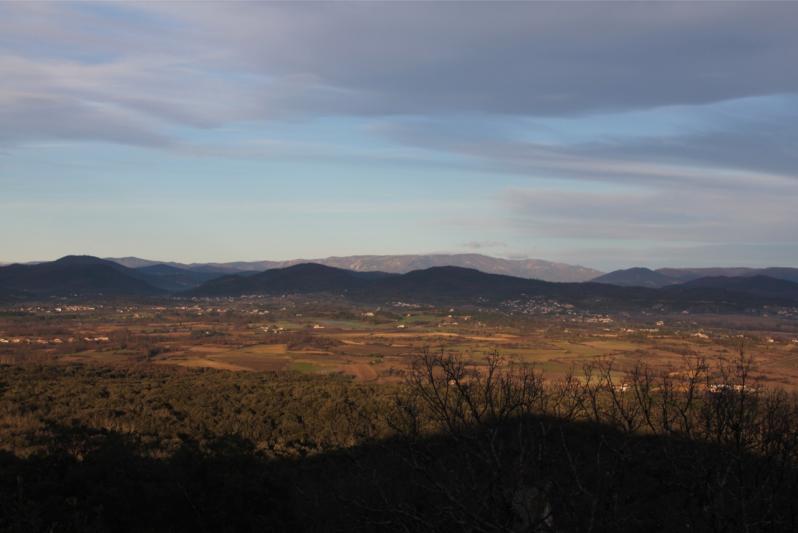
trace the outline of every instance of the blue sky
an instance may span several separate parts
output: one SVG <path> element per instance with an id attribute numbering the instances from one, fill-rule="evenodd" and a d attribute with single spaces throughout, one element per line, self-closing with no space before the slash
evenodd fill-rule
<path id="1" fill-rule="evenodd" d="M 455 252 L 551 259 L 607 269 L 629 266 L 798 265 L 798 68 L 798 4 L 689 3 L 89 3 L 5 3 L 0 4 L 0 261 L 42 260 L 72 253 L 192 261 L 308 258 L 332 255 Z"/>

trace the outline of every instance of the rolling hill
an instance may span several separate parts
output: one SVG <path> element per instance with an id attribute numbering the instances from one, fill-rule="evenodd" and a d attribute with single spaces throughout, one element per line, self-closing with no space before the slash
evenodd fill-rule
<path id="1" fill-rule="evenodd" d="M 27 293 L 34 296 L 111 295 L 115 296 L 154 295 L 165 292 L 141 278 L 135 271 L 112 262 L 89 256 L 67 256 L 55 261 L 28 265 L 14 264 L 0 268 L 0 286 L 10 291 Z"/>
<path id="2" fill-rule="evenodd" d="M 374 271 L 392 273 L 403 273 L 435 267 L 452 266 L 475 269 L 483 272 L 556 282 L 574 282 L 587 281 L 601 274 L 599 271 L 584 267 L 534 259 L 507 259 L 491 257 L 479 254 L 429 254 L 425 255 L 367 255 L 323 258 L 319 259 L 296 259 L 284 261 L 267 261 L 212 263 L 194 263 L 190 264 L 152 261 L 135 257 L 113 258 L 109 259 L 125 266 L 133 268 L 163 264 L 183 269 L 222 273 L 232 273 L 258 271 L 280 268 L 306 263 L 314 263 L 359 272 Z"/>
<path id="3" fill-rule="evenodd" d="M 189 290 L 198 286 L 206 282 L 224 275 L 218 272 L 210 272 L 199 270 L 186 269 L 162 264 L 156 264 L 132 269 L 131 275 L 139 278 L 158 288 L 172 292 Z"/>
<path id="4" fill-rule="evenodd" d="M 676 286 L 682 289 L 696 289 L 701 288 L 722 289 L 728 291 L 771 298 L 784 298 L 798 300 L 798 283 L 786 280 L 760 275 L 755 276 L 737 277 L 722 276 L 701 278 Z"/>
<path id="5" fill-rule="evenodd" d="M 31 295 L 22 291 L 4 287 L 0 287 L 0 302 L 10 302 L 25 299 Z"/>
<path id="6" fill-rule="evenodd" d="M 352 300 L 379 303 L 394 301 L 436 304 L 466 303 L 491 305 L 511 300 L 543 297 L 596 309 L 637 309 L 663 304 L 679 309 L 696 308 L 719 311 L 745 308 L 767 304 L 794 304 L 798 299 L 791 301 L 792 294 L 763 293 L 759 294 L 720 287 L 685 287 L 677 284 L 672 290 L 637 287 L 628 287 L 597 283 L 555 283 L 487 273 L 458 267 L 434 267 L 405 274 L 377 274 L 349 271 L 316 264 L 302 264 L 249 276 L 235 275 L 218 278 L 183 294 L 192 297 L 237 296 L 255 294 L 328 293 L 344 296 Z"/>
<path id="7" fill-rule="evenodd" d="M 580 296 L 584 291 L 617 294 L 635 291 L 613 286 L 588 283 L 556 283 L 481 272 L 477 270 L 458 267 L 433 267 L 404 274 L 353 271 L 316 264 L 301 264 L 279 269 L 273 269 L 251 276 L 233 275 L 218 278 L 184 294 L 188 296 L 238 296 L 248 294 L 281 294 L 325 292 L 344 295 L 357 300 L 402 300 L 432 303 L 462 301 L 496 301 L 523 296 L 546 295 Z"/>
<path id="8" fill-rule="evenodd" d="M 798 282 L 798 268 L 771 267 L 765 268 L 732 267 L 704 268 L 663 268 L 655 270 L 641 267 L 635 267 L 611 272 L 590 280 L 595 282 L 623 286 L 631 286 L 660 288 L 684 283 L 704 278 L 716 278 L 721 277 L 730 278 L 763 276 L 795 282 Z"/>
<path id="9" fill-rule="evenodd" d="M 798 283 L 798 268 L 771 267 L 769 268 L 758 269 L 755 274 L 757 275 L 789 281 L 796 283 Z"/>
<path id="10" fill-rule="evenodd" d="M 404 273 L 436 267 L 444 267 L 449 266 L 474 269 L 489 274 L 497 274 L 556 282 L 571 282 L 588 281 L 600 273 L 596 270 L 580 266 L 534 259 L 506 259 L 487 256 L 480 254 L 432 254 L 428 255 L 403 255 L 332 257 L 319 261 L 323 264 L 358 271 L 369 271 L 373 270 L 394 273 Z"/>
<path id="11" fill-rule="evenodd" d="M 368 293 L 361 296 L 388 299 L 402 299 L 425 302 L 470 300 L 483 299 L 487 301 L 496 301 L 519 296 L 525 294 L 544 294 L 556 285 L 543 281 L 481 272 L 474 269 L 446 266 L 413 271 L 405 274 L 379 280 L 370 287 Z"/>
<path id="12" fill-rule="evenodd" d="M 305 263 L 282 268 L 273 269 L 252 275 L 243 275 L 239 274 L 224 276 L 210 281 L 187 293 L 192 296 L 237 296 L 245 294 L 277 294 L 327 292 L 344 293 L 354 289 L 364 289 L 371 286 L 375 281 L 394 275 L 378 272 L 358 272 L 311 263 Z"/>
<path id="13" fill-rule="evenodd" d="M 243 272 L 255 272 L 264 270 L 269 267 L 260 268 L 252 264 L 252 268 L 239 268 L 231 266 L 238 263 L 221 264 L 223 263 L 184 263 L 169 261 L 156 261 L 130 256 L 118 258 L 103 258 L 106 260 L 111 261 L 131 269 L 141 269 L 149 267 L 164 266 L 175 268 L 181 270 L 185 270 L 197 272 L 213 273 L 219 275 Z"/>
<path id="14" fill-rule="evenodd" d="M 622 270 L 617 270 L 593 279 L 592 282 L 621 286 L 628 286 L 658 288 L 673 284 L 680 283 L 676 279 L 650 269 L 641 267 L 636 267 Z"/>
<path id="15" fill-rule="evenodd" d="M 306 263 L 254 273 L 248 272 L 227 275 L 184 269 L 168 265 L 153 265 L 132 269 L 110 261 L 88 256 L 68 256 L 53 262 L 0 267 L 0 297 L 5 300 L 57 296 L 166 296 L 173 294 L 179 297 L 231 297 L 254 294 L 270 295 L 324 293 L 340 295 L 355 301 L 381 302 L 400 301 L 436 304 L 463 303 L 490 305 L 508 301 L 542 297 L 595 309 L 632 309 L 664 304 L 673 308 L 740 309 L 768 304 L 795 305 L 798 300 L 798 283 L 764 276 L 741 277 L 706 277 L 684 283 L 677 283 L 657 272 L 646 269 L 634 269 L 617 274 L 638 283 L 670 283 L 664 288 L 591 282 L 575 283 L 555 283 L 506 275 L 486 273 L 475 269 L 449 266 L 421 269 L 402 274 L 371 271 L 355 271 L 318 264 Z"/>

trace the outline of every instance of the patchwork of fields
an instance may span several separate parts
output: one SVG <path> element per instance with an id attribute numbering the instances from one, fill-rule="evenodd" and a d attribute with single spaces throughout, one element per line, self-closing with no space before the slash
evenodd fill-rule
<path id="1" fill-rule="evenodd" d="M 658 368 L 681 367 L 686 360 L 706 359 L 710 364 L 733 361 L 742 349 L 753 358 L 760 380 L 790 388 L 798 386 L 798 325 L 788 322 L 758 321 L 743 317 L 695 316 L 612 318 L 574 321 L 555 316 L 514 317 L 495 312 L 475 314 L 473 310 L 437 309 L 364 310 L 336 303 L 321 305 L 317 302 L 276 300 L 263 302 L 233 301 L 220 308 L 195 305 L 99 307 L 66 313 L 44 306 L 4 314 L 0 320 L 0 355 L 5 363 L 46 360 L 68 363 L 132 363 L 257 372 L 268 371 L 314 374 L 344 374 L 365 382 L 399 382 L 416 357 L 426 350 L 458 353 L 474 365 L 480 365 L 494 352 L 518 364 L 536 366 L 548 379 L 558 379 L 570 373 L 579 375 L 585 365 L 600 359 L 612 359 L 618 371 L 628 370 L 641 362 Z"/>

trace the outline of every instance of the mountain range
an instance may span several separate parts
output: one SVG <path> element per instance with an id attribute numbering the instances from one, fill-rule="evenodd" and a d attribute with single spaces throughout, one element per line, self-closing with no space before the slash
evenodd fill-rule
<path id="1" fill-rule="evenodd" d="M 170 265 L 160 264 L 156 264 L 132 269 L 127 269 L 132 276 L 139 278 L 160 289 L 172 292 L 177 292 L 194 288 L 220 276 L 220 272 L 184 269 Z"/>
<path id="2" fill-rule="evenodd" d="M 606 274 L 592 268 L 536 259 L 505 259 L 476 254 L 422 254 L 418 255 L 375 255 L 335 256 L 319 259 L 296 259 L 281 261 L 253 261 L 186 263 L 167 261 L 157 261 L 130 256 L 105 259 L 125 267 L 139 271 L 155 286 L 169 291 L 188 290 L 223 274 L 250 274 L 302 264 L 314 263 L 357 272 L 380 272 L 401 274 L 434 267 L 451 266 L 469 268 L 483 272 L 553 282 L 581 282 L 588 281 L 623 286 L 659 288 L 675 285 L 706 277 L 742 277 L 765 276 L 794 282 L 798 282 L 798 268 L 759 268 L 737 267 L 681 268 L 662 268 L 654 270 L 642 266 L 613 271 Z M 9 265 L 0 262 L 0 267 Z"/>
<path id="3" fill-rule="evenodd" d="M 569 282 L 557 283 L 491 273 L 455 266 L 431 267 L 402 274 L 373 271 L 357 271 L 310 263 L 305 263 L 258 272 L 243 272 L 224 274 L 184 269 L 170 265 L 152 265 L 130 268 L 111 261 L 88 256 L 68 256 L 53 262 L 0 267 L 0 299 L 13 300 L 76 296 L 163 297 L 230 297 L 259 294 L 268 295 L 329 293 L 364 302 L 400 301 L 437 304 L 468 303 L 491 305 L 509 301 L 541 297 L 595 309 L 629 309 L 665 305 L 675 309 L 738 310 L 765 305 L 798 305 L 798 283 L 765 275 L 709 276 L 657 288 L 593 282 Z M 651 281 L 662 284 L 663 273 L 645 269 L 614 273 L 614 279 L 628 279 L 638 284 Z M 792 269 L 778 269 L 777 274 L 790 275 Z"/>
<path id="4" fill-rule="evenodd" d="M 87 256 L 67 256 L 55 261 L 28 265 L 16 264 L 0 267 L 0 287 L 12 295 L 41 296 L 71 296 L 75 295 L 136 296 L 161 294 L 166 291 L 146 280 L 146 276 L 113 262 Z"/>
<path id="5" fill-rule="evenodd" d="M 600 271 L 585 267 L 535 259 L 508 259 L 491 257 L 480 254 L 428 254 L 424 255 L 364 255 L 315 259 L 297 259 L 282 261 L 266 261 L 211 263 L 185 263 L 152 261 L 135 257 L 107 258 L 109 260 L 130 268 L 159 265 L 166 265 L 188 270 L 220 273 L 255 272 L 286 267 L 306 263 L 314 263 L 359 272 L 375 271 L 400 274 L 434 267 L 451 266 L 475 269 L 483 272 L 556 282 L 578 282 L 590 280 L 602 274 Z"/>
<path id="6" fill-rule="evenodd" d="M 729 268 L 663 268 L 655 270 L 642 267 L 635 267 L 627 269 L 618 270 L 593 278 L 594 282 L 623 286 L 630 286 L 660 288 L 684 283 L 704 278 L 748 278 L 762 276 L 798 283 L 798 268 L 782 268 L 778 267 L 760 268 L 733 267 Z"/>
<path id="7" fill-rule="evenodd" d="M 689 284 L 675 285 L 664 288 L 629 287 L 591 282 L 571 283 L 555 283 L 482 272 L 460 267 L 433 267 L 402 274 L 351 271 L 318 264 L 300 264 L 252 275 L 235 274 L 218 278 L 183 294 L 195 297 L 237 296 L 259 294 L 317 293 L 322 292 L 339 294 L 354 300 L 375 302 L 398 301 L 439 304 L 460 303 L 494 304 L 509 300 L 542 297 L 593 308 L 638 308 L 657 304 L 717 310 L 741 309 L 767 304 L 798 305 L 798 283 L 761 276 L 750 278 L 707 278 L 704 285 L 698 279 Z"/>
<path id="8" fill-rule="evenodd" d="M 710 277 L 660 288 L 632 287 L 593 282 L 559 283 L 481 272 L 477 270 L 452 266 L 427 268 L 403 274 L 342 269 L 325 265 L 305 263 L 253 273 L 219 274 L 180 268 L 169 265 L 150 265 L 131 269 L 112 261 L 86 256 L 68 256 L 53 262 L 30 265 L 12 265 L 0 268 L 0 298 L 37 298 L 53 296 L 165 296 L 171 294 L 183 297 L 223 297 L 259 294 L 332 293 L 359 301 L 385 302 L 397 300 L 424 303 L 497 303 L 508 300 L 541 297 L 597 308 L 630 308 L 662 303 L 670 305 L 719 309 L 739 309 L 755 305 L 798 302 L 798 283 L 763 276 L 745 277 Z"/>
<path id="9" fill-rule="evenodd" d="M 771 298 L 784 298 L 798 300 L 798 283 L 763 275 L 741 276 L 730 277 L 726 276 L 706 277 L 692 280 L 677 286 L 687 289 L 706 288 L 742 292 L 753 295 Z"/>

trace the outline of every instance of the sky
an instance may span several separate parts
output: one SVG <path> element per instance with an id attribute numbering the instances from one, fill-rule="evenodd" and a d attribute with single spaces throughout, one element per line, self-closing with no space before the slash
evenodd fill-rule
<path id="1" fill-rule="evenodd" d="M 645 3 L 221 2 L 57 3 L 0 1 L 0 262 L 44 260 L 77 253 L 192 262 L 303 258 L 365 254 L 476 253 L 513 258 L 542 258 L 608 270 L 632 266 L 798 266 L 798 3 Z"/>

